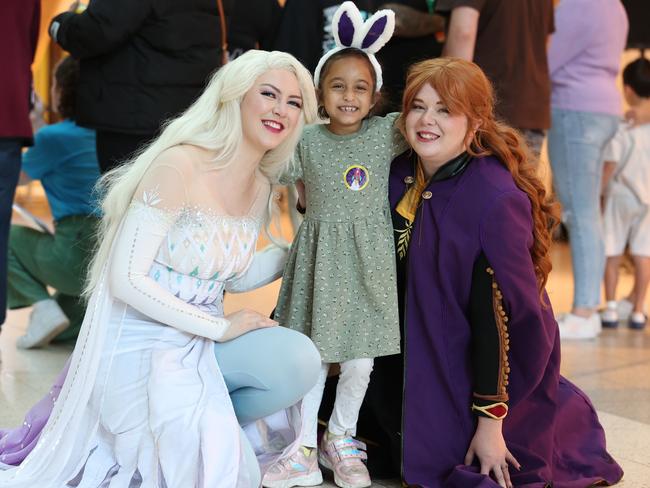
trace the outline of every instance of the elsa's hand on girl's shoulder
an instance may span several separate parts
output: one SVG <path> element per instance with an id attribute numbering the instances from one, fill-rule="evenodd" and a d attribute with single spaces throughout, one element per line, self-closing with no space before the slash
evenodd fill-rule
<path id="1" fill-rule="evenodd" d="M 225 342 L 236 338 L 244 334 L 257 329 L 277 326 L 278 322 L 267 317 L 253 310 L 243 309 L 225 316 L 225 318 L 231 323 L 219 340 L 219 342 Z"/>

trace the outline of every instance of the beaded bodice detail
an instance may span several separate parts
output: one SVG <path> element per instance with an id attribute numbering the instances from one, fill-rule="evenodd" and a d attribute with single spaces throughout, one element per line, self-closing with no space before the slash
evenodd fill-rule
<path id="1" fill-rule="evenodd" d="M 169 229 L 159 248 L 149 273 L 150 277 L 167 290 L 186 302 L 192 304 L 213 315 L 223 316 L 223 293 L 227 281 L 242 276 L 250 265 L 255 251 L 255 246 L 261 225 L 260 219 L 252 216 L 239 217 L 220 215 L 216 212 L 195 207 L 184 207 L 173 211 L 154 207 L 145 195 L 144 201 L 133 201 L 130 211 L 142 212 L 147 218 L 164 219 L 168 224 Z"/>

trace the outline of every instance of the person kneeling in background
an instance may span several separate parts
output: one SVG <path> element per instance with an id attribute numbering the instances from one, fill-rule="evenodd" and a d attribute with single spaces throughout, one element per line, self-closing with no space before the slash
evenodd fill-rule
<path id="1" fill-rule="evenodd" d="M 55 67 L 51 95 L 52 107 L 64 118 L 61 122 L 44 126 L 35 134 L 35 144 L 23 154 L 21 184 L 37 178 L 44 188 L 54 221 L 55 229 L 54 235 L 23 226 L 11 225 L 8 261 L 8 309 L 14 309 L 33 306 L 26 334 L 18 339 L 17 346 L 24 349 L 46 346 L 55 336 L 62 340 L 76 338 L 86 308 L 80 298 L 89 259 L 91 255 L 98 217 L 92 199 L 92 190 L 100 175 L 95 146 L 95 131 L 77 126 L 75 122 L 75 103 L 79 72 L 78 62 L 68 56 Z M 48 286 L 56 290 L 55 295 L 49 295 Z"/>

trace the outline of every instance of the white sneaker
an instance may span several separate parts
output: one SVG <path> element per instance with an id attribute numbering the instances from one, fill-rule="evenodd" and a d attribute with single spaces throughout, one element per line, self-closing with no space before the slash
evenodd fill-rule
<path id="1" fill-rule="evenodd" d="M 619 320 L 624 321 L 628 320 L 634 308 L 634 304 L 627 299 L 623 299 L 616 302 L 616 308 L 618 315 Z"/>
<path id="2" fill-rule="evenodd" d="M 561 339 L 575 340 L 588 339 L 595 339 L 600 333 L 602 329 L 601 319 L 599 313 L 594 313 L 589 317 L 587 318 L 575 315 L 571 313 L 568 313 L 558 319 L 558 323 Z"/>
<path id="3" fill-rule="evenodd" d="M 608 301 L 605 309 L 601 313 L 601 320 L 603 328 L 617 328 L 619 323 L 618 302 L 614 301 Z"/>
<path id="4" fill-rule="evenodd" d="M 647 317 L 645 313 L 633 312 L 630 316 L 628 325 L 630 329 L 640 330 L 644 329 L 647 321 Z"/>
<path id="5" fill-rule="evenodd" d="M 67 328 L 70 324 L 69 320 L 55 300 L 51 299 L 46 299 L 35 303 L 31 312 L 26 334 L 18 338 L 17 343 L 17 347 L 21 349 L 28 349 L 46 346 L 55 337 Z"/>

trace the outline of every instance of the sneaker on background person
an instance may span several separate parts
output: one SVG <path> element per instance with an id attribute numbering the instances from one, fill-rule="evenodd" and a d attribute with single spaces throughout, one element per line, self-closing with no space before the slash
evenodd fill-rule
<path id="1" fill-rule="evenodd" d="M 33 306 L 30 316 L 26 334 L 18 338 L 16 345 L 21 349 L 28 349 L 37 348 L 45 346 L 55 337 L 68 327 L 70 323 L 68 318 L 54 299 L 47 299 L 36 302 Z"/>
<path id="2" fill-rule="evenodd" d="M 579 340 L 594 339 L 600 334 L 602 327 L 600 314 L 594 313 L 588 317 L 584 317 L 570 313 L 566 313 L 558 318 L 558 323 L 561 339 L 574 340 Z"/>
<path id="3" fill-rule="evenodd" d="M 647 320 L 647 316 L 643 313 L 639 312 L 634 312 L 629 316 L 628 328 L 636 330 L 644 330 Z"/>
<path id="4" fill-rule="evenodd" d="M 633 302 L 626 298 L 624 298 L 615 302 L 619 320 L 622 321 L 627 321 L 632 313 L 634 306 Z"/>
<path id="5" fill-rule="evenodd" d="M 601 313 L 601 320 L 603 328 L 617 328 L 619 324 L 620 317 L 618 309 L 618 302 L 614 300 L 606 302 L 606 307 Z"/>
<path id="6" fill-rule="evenodd" d="M 602 328 L 617 328 L 620 322 L 627 322 L 629 328 L 636 330 L 643 330 L 647 321 L 647 317 L 645 313 L 633 311 L 634 307 L 633 303 L 626 299 L 615 301 L 608 301 L 605 308 L 601 313 Z"/>

